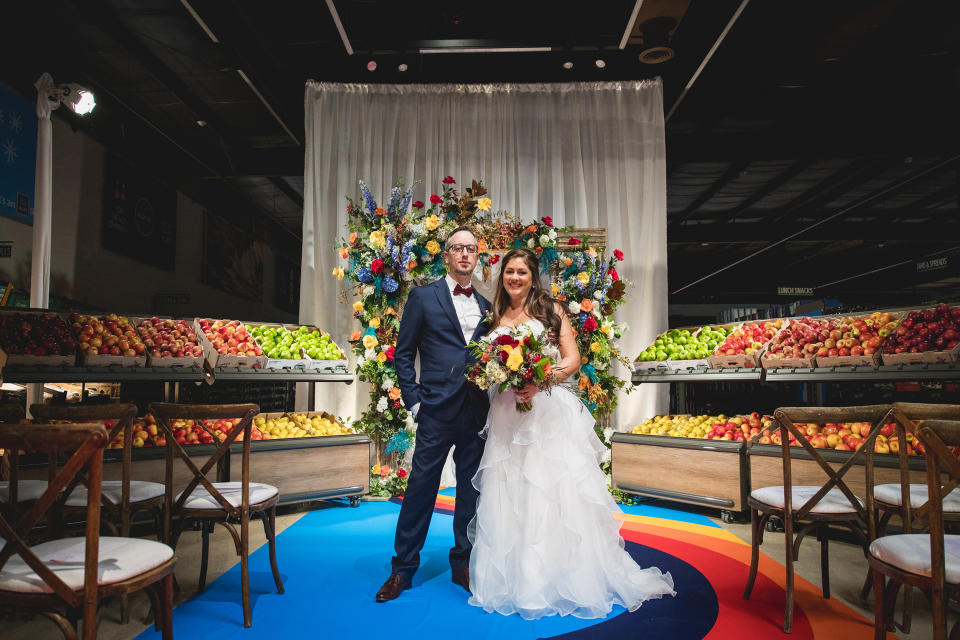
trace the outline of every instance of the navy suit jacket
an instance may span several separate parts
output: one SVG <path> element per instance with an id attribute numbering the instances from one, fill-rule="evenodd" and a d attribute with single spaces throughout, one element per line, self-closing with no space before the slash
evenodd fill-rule
<path id="1" fill-rule="evenodd" d="M 464 374 L 466 368 L 477 360 L 468 352 L 446 280 L 442 278 L 432 283 L 412 289 L 404 306 L 395 352 L 395 366 L 404 404 L 408 409 L 419 402 L 418 421 L 425 416 L 440 422 L 451 424 L 470 418 L 478 430 L 485 424 L 489 403 L 487 393 L 468 382 Z M 471 340 L 475 340 L 488 331 L 486 315 L 491 303 L 475 292 L 482 316 Z M 415 361 L 418 352 L 420 357 L 420 377 L 416 380 Z"/>

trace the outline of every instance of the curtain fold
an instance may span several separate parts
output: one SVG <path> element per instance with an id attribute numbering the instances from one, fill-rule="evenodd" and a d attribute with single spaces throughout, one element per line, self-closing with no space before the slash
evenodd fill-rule
<path id="1" fill-rule="evenodd" d="M 380 202 L 398 179 L 424 181 L 416 189 L 416 199 L 427 201 L 431 193 L 439 193 L 441 178 L 451 174 L 463 186 L 473 179 L 483 179 L 496 210 L 507 211 L 524 221 L 550 215 L 557 226 L 606 227 L 609 248 L 622 248 L 627 255 L 619 272 L 633 284 L 617 319 L 631 324 L 622 344 L 625 355 L 632 359 L 667 327 L 667 291 L 665 147 L 661 81 L 549 84 L 375 85 L 308 82 L 305 89 L 306 144 L 300 321 L 324 327 L 342 346 L 355 326 L 350 305 L 342 303 L 342 284 L 329 274 L 339 263 L 334 241 L 345 234 L 347 196 L 358 197 L 358 180 L 364 180 Z M 622 399 L 612 424 L 621 431 L 668 409 L 665 385 L 644 385 Z M 316 407 L 344 416 L 357 416 L 366 408 L 368 388 L 360 383 L 345 389 L 339 385 L 318 385 Z"/>

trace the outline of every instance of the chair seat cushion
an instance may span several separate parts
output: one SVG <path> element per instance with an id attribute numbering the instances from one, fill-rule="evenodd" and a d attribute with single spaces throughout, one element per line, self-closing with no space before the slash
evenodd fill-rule
<path id="1" fill-rule="evenodd" d="M 132 504 L 164 496 L 164 484 L 144 481 L 130 481 L 130 500 Z M 103 481 L 101 491 L 114 504 L 120 504 L 122 497 L 122 481 Z M 66 506 L 75 507 L 85 507 L 87 502 L 87 488 L 83 485 L 76 487 L 65 502 Z"/>
<path id="2" fill-rule="evenodd" d="M 44 480 L 18 480 L 18 502 L 25 502 L 39 499 L 48 486 L 48 482 Z M 9 482 L 0 482 L 0 502 L 5 503 L 9 501 Z"/>
<path id="3" fill-rule="evenodd" d="M 901 487 L 899 483 L 875 485 L 874 493 L 875 498 L 888 504 L 902 505 Z M 926 484 L 911 484 L 909 487 L 911 508 L 920 508 L 928 499 L 928 488 Z M 943 500 L 943 512 L 960 513 L 960 487 L 951 491 Z"/>
<path id="4" fill-rule="evenodd" d="M 222 509 L 220 503 L 201 485 L 196 488 L 184 504 L 184 509 Z M 217 482 L 212 484 L 233 507 L 239 507 L 242 503 L 242 482 Z M 278 490 L 275 486 L 250 482 L 249 487 L 249 504 L 257 504 L 278 495 Z M 179 500 L 179 494 L 176 499 Z"/>
<path id="5" fill-rule="evenodd" d="M 839 489 L 833 488 L 812 508 L 811 513 L 824 514 L 855 513 L 856 509 L 851 504 L 847 497 Z M 750 496 L 756 500 L 776 508 L 783 509 L 785 501 L 785 490 L 783 486 L 769 486 L 753 490 Z M 792 508 L 799 511 L 822 487 L 816 486 L 792 486 Z"/>
<path id="6" fill-rule="evenodd" d="M 173 557 L 173 549 L 162 543 L 134 538 L 103 537 L 99 539 L 98 585 L 107 585 L 129 579 L 163 564 Z M 42 543 L 30 548 L 72 590 L 83 589 L 86 538 L 65 538 Z M 21 593 L 52 593 L 52 589 L 18 556 L 14 555 L 0 571 L 0 591 L 11 591 Z"/>
<path id="7" fill-rule="evenodd" d="M 877 538 L 870 544 L 869 551 L 871 555 L 884 562 L 907 572 L 922 576 L 931 577 L 930 534 L 900 534 Z M 946 573 L 946 581 L 951 584 L 960 584 L 960 535 L 946 534 L 944 538 L 944 550 Z"/>

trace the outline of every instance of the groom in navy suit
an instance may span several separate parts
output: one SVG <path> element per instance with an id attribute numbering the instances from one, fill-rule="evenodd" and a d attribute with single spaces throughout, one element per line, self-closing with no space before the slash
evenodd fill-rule
<path id="1" fill-rule="evenodd" d="M 478 261 L 478 241 L 470 227 L 460 226 L 447 237 L 443 254 L 449 274 L 441 280 L 412 290 L 404 307 L 395 353 L 395 366 L 404 404 L 409 407 L 418 425 L 411 472 L 397 524 L 391 575 L 375 596 L 377 602 L 390 601 L 411 586 L 411 578 L 417 569 L 433 511 L 443 469 L 449 450 L 453 445 L 457 484 L 454 523 L 455 544 L 449 554 L 453 582 L 469 590 L 469 559 L 472 546 L 467 535 L 467 526 L 475 515 L 478 493 L 472 483 L 483 452 L 484 441 L 477 435 L 485 423 L 489 405 L 487 394 L 468 382 L 463 374 L 467 364 L 475 361 L 466 348 L 467 343 L 483 335 L 487 329 L 485 318 L 491 304 L 474 291 L 469 281 Z M 418 353 L 420 358 L 420 373 L 418 382 L 414 364 Z"/>

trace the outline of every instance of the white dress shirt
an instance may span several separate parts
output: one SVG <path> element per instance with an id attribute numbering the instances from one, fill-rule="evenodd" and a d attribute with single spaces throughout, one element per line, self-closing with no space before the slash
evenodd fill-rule
<path id="1" fill-rule="evenodd" d="M 458 284 L 448 273 L 445 278 L 453 303 L 463 336 L 465 345 L 470 342 L 476 328 L 481 320 L 482 316 L 475 292 L 470 296 L 452 294 Z M 419 401 L 410 409 L 414 419 L 416 419 L 420 406 Z"/>

